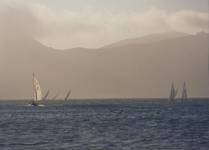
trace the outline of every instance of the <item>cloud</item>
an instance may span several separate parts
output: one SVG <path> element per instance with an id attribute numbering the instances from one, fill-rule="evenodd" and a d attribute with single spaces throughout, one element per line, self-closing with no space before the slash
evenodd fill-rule
<path id="1" fill-rule="evenodd" d="M 64 46 L 69 47 L 79 46 L 90 47 L 98 47 L 102 45 L 108 44 L 112 42 L 127 38 L 142 36 L 148 34 L 159 32 L 178 31 L 178 32 L 193 33 L 199 32 L 203 30 L 208 32 L 208 27 L 209 23 L 208 18 L 208 13 L 202 12 L 198 12 L 187 10 L 177 12 L 169 13 L 163 10 L 161 10 L 154 8 L 152 8 L 144 12 L 113 13 L 104 11 L 84 10 L 86 11 L 78 12 L 64 11 L 59 13 L 51 12 L 51 18 L 42 18 L 43 22 L 45 20 L 49 25 L 51 33 L 51 37 L 45 37 L 45 42 L 52 40 L 51 44 L 55 42 L 52 37 L 63 40 L 58 47 Z M 64 40 L 66 38 L 68 42 Z M 69 44 L 64 44 L 67 42 Z"/>
<path id="2" fill-rule="evenodd" d="M 208 12 L 200 12 L 189 10 L 185 10 L 169 13 L 164 10 L 155 8 L 151 8 L 143 12 L 114 12 L 106 10 L 99 10 L 92 7 L 89 7 L 82 11 L 62 10 L 54 10 L 44 5 L 21 0 L 22 1 L 12 1 L 6 3 L 0 7 L 0 32 L 12 33 L 16 35 L 25 34 L 39 40 L 45 44 L 51 46 L 58 48 L 65 48 L 81 46 L 84 47 L 99 47 L 106 44 L 123 39 L 142 36 L 148 34 L 160 32 L 175 31 L 189 33 L 195 33 L 203 30 L 204 31 L 208 32 L 209 19 Z"/>
<path id="3" fill-rule="evenodd" d="M 38 17 L 37 19 L 36 13 L 32 11 L 31 6 L 30 8 L 27 4 L 26 6 L 22 1 L 6 1 L 4 0 L 0 2 L 0 35 L 4 37 L 11 37 L 15 38 L 16 37 L 18 38 L 22 36 L 29 36 L 35 38 L 42 36 L 42 23 Z"/>
<path id="4" fill-rule="evenodd" d="M 209 17 L 208 12 L 204 13 L 200 12 L 188 11 L 181 11 L 170 15 L 168 18 L 168 23 L 170 26 L 172 28 L 176 30 L 189 33 L 193 33 L 203 31 L 208 32 L 209 28 Z"/>

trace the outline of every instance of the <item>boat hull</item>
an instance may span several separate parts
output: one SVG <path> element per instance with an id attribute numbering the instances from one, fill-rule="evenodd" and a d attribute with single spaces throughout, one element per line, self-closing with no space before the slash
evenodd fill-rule
<path id="1" fill-rule="evenodd" d="M 40 107 L 44 107 L 44 105 L 43 104 L 39 104 L 35 102 L 30 103 L 32 104 L 26 105 L 29 106 Z"/>

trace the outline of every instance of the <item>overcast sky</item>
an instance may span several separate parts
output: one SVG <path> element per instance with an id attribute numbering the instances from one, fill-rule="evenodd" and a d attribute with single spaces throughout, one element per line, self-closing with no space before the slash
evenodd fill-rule
<path id="1" fill-rule="evenodd" d="M 44 44 L 50 46 L 63 49 L 75 47 L 88 47 L 90 48 L 99 47 L 122 39 L 138 37 L 153 33 L 175 31 L 180 32 L 191 33 L 193 34 L 202 30 L 208 32 L 209 17 L 208 16 L 208 0 L 29 0 L 0 0 L 0 22 L 1 24 L 0 29 L 1 35 L 5 34 L 14 35 L 25 34 L 40 41 Z"/>
<path id="2" fill-rule="evenodd" d="M 54 9 L 60 9 L 77 10 L 84 9 L 87 7 L 94 7 L 99 9 L 103 9 L 121 11 L 126 11 L 124 12 L 131 11 L 143 11 L 151 7 L 156 7 L 170 11 L 172 11 L 184 9 L 188 9 L 202 11 L 208 11 L 208 0 L 29 0 L 34 3 L 39 3 L 47 6 Z"/>

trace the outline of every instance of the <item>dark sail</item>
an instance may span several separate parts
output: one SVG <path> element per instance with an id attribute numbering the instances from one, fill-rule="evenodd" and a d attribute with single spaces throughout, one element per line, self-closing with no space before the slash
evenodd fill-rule
<path id="1" fill-rule="evenodd" d="M 173 83 L 172 82 L 171 88 L 169 100 L 172 101 L 174 101 L 176 96 L 177 96 L 178 90 L 176 89 L 175 88 Z"/>
<path id="2" fill-rule="evenodd" d="M 67 101 L 71 93 L 71 90 L 69 90 L 64 100 Z"/>
<path id="3" fill-rule="evenodd" d="M 188 100 L 187 99 L 187 94 L 186 83 L 184 82 L 182 93 L 182 101 Z"/>

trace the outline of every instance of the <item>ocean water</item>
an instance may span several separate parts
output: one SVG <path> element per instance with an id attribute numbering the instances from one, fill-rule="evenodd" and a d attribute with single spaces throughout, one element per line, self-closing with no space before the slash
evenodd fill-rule
<path id="1" fill-rule="evenodd" d="M 201 100 L 196 99 L 185 103 L 169 103 L 165 100 L 74 100 L 66 102 L 60 101 L 46 103 L 44 107 L 29 107 L 26 101 L 13 101 L 9 102 L 3 101 L 0 102 L 0 150 L 75 150 L 209 150 L 209 100 Z"/>

